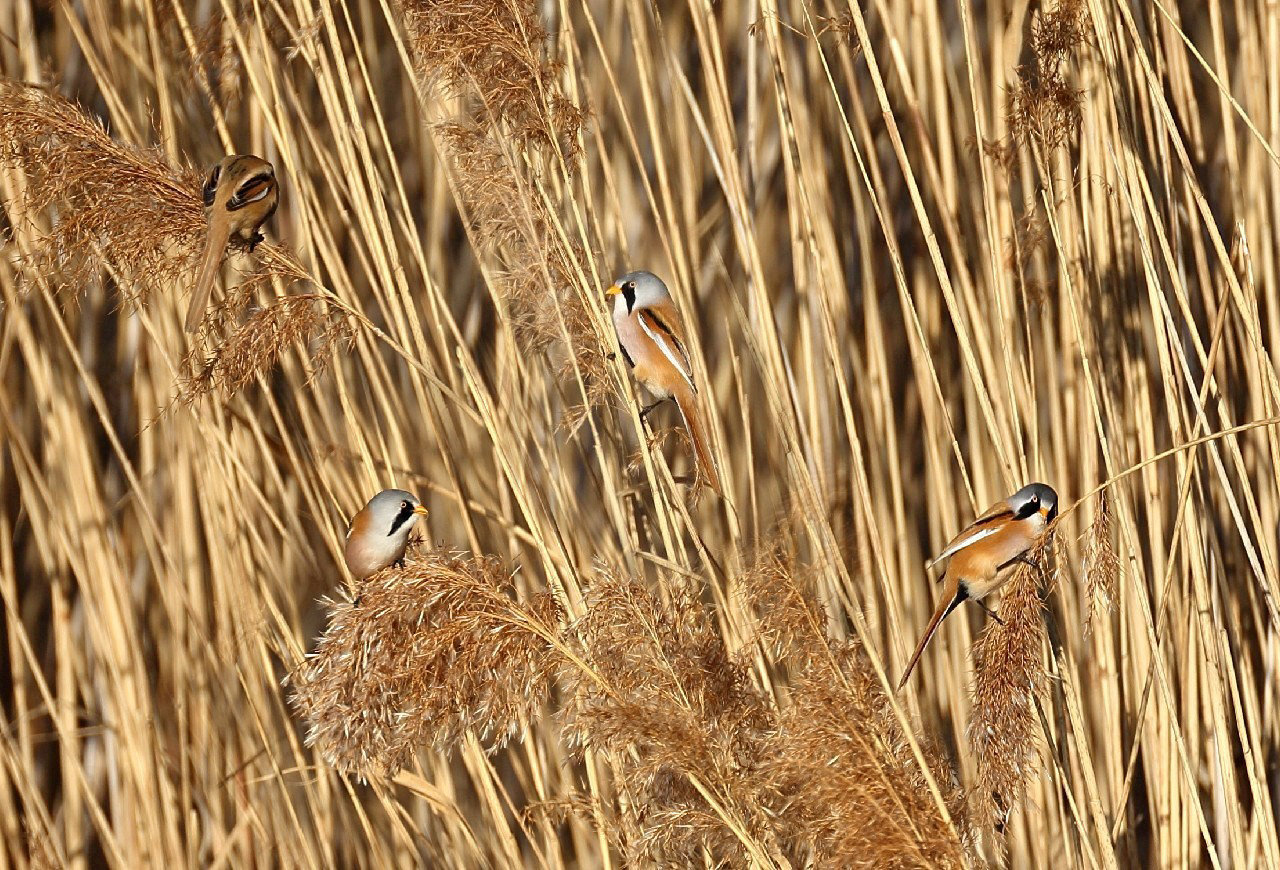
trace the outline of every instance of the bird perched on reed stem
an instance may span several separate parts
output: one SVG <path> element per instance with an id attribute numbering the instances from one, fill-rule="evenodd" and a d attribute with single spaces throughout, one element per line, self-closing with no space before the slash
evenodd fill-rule
<path id="1" fill-rule="evenodd" d="M 356 580 L 362 580 L 382 569 L 402 562 L 407 548 L 409 534 L 421 516 L 427 516 L 427 510 L 413 494 L 402 490 L 388 489 L 378 493 L 354 516 L 349 524 L 344 551 L 346 565 Z"/>
<path id="2" fill-rule="evenodd" d="M 898 686 L 901 690 L 942 620 L 966 600 L 973 600 L 995 619 L 999 618 L 981 603 L 982 598 L 1004 585 L 1010 577 L 1015 563 L 1026 561 L 1025 555 L 1057 515 L 1057 493 L 1044 483 L 1032 483 L 991 507 L 957 535 L 931 565 L 949 559 L 943 579 L 944 586 L 935 611 L 910 659 Z"/>
<path id="3" fill-rule="evenodd" d="M 709 435 L 698 399 L 682 321 L 666 286 L 657 276 L 645 271 L 633 271 L 619 277 L 606 291 L 606 295 L 615 298 L 613 318 L 620 348 L 635 377 L 658 401 L 641 411 L 642 418 L 663 401 L 673 398 L 679 409 L 691 440 L 702 476 L 716 493 L 723 496 L 720 477 L 710 450 Z"/>
<path id="4" fill-rule="evenodd" d="M 184 328 L 187 332 L 196 332 L 202 322 L 216 276 L 226 247 L 233 236 L 239 236 L 249 243 L 250 252 L 264 239 L 259 229 L 275 212 L 279 199 L 279 189 L 272 164 L 253 155 L 231 155 L 224 158 L 211 168 L 202 192 L 207 222 L 207 236 L 198 279 L 185 319 Z"/>

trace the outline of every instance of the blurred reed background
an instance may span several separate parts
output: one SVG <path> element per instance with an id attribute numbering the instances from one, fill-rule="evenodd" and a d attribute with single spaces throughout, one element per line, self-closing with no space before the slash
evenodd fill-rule
<path id="1" fill-rule="evenodd" d="M 0 139 L 6 248 L 0 267 L 0 681 L 0 866 L 745 866 L 1279 867 L 1280 731 L 1277 685 L 1277 505 L 1280 140 L 1280 6 L 1261 0 L 871 0 L 867 3 L 464 0 L 9 0 L 0 10 Z M 662 275 L 684 313 L 731 505 L 690 488 L 691 455 L 670 405 L 642 422 L 601 291 L 631 267 Z M 926 561 L 977 512 L 1033 479 L 1056 487 L 1065 511 L 1039 561 L 1006 587 L 1003 627 L 967 607 L 945 623 L 904 693 L 889 695 L 935 601 Z M 232 251 L 203 333 L 190 340 L 180 327 L 202 241 L 201 172 L 226 152 L 255 152 L 276 164 L 284 199 L 257 254 Z M 340 558 L 345 521 L 379 488 L 415 489 L 433 511 L 408 567 L 347 590 Z"/>

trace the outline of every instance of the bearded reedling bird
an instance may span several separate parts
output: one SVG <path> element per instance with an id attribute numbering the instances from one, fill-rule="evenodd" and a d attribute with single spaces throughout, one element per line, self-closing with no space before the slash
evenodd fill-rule
<path id="1" fill-rule="evenodd" d="M 183 326 L 189 334 L 198 331 L 227 245 L 234 235 L 248 241 L 250 252 L 264 239 L 259 229 L 275 212 L 279 199 L 279 188 L 272 164 L 253 155 L 229 155 L 212 167 L 203 189 L 203 195 L 207 224 L 207 238 L 198 279 Z"/>
<path id="2" fill-rule="evenodd" d="M 352 519 L 348 529 L 344 553 L 346 565 L 356 580 L 361 580 L 389 566 L 402 563 L 407 547 L 409 534 L 421 516 L 426 516 L 428 512 L 415 496 L 403 490 L 389 489 L 378 493 Z"/>
<path id="3" fill-rule="evenodd" d="M 1008 569 L 1016 562 L 1027 562 L 1025 555 L 1057 515 L 1057 493 L 1044 483 L 1032 483 L 993 506 L 957 535 L 931 564 L 950 558 L 944 576 L 945 584 L 936 609 L 909 662 L 898 686 L 901 690 L 942 620 L 966 600 L 974 600 L 990 615 L 998 619 L 980 600 L 1005 584 L 1012 574 Z"/>
<path id="4" fill-rule="evenodd" d="M 708 434 L 699 404 L 682 321 L 666 286 L 657 276 L 645 271 L 633 271 L 620 277 L 606 290 L 606 296 L 615 297 L 613 318 L 620 348 L 635 377 L 658 401 L 643 410 L 641 418 L 663 401 L 673 398 L 680 411 L 693 446 L 701 472 L 713 490 L 723 497 L 719 475 L 711 455 Z"/>

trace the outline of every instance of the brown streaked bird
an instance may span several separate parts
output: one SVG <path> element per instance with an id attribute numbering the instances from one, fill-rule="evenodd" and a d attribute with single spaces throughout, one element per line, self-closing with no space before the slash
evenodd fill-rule
<path id="1" fill-rule="evenodd" d="M 1032 483 L 993 506 L 957 535 L 931 564 L 950 559 L 943 578 L 945 583 L 935 611 L 909 662 L 898 686 L 901 690 L 942 620 L 966 600 L 974 600 L 990 615 L 998 619 L 980 600 L 1003 585 L 1013 573 L 1008 570 L 1014 563 L 1026 561 L 1025 554 L 1036 542 L 1047 526 L 1057 515 L 1057 493 L 1044 483 Z"/>
<path id="2" fill-rule="evenodd" d="M 686 345 L 683 323 L 666 286 L 657 276 L 645 271 L 632 271 L 618 278 L 605 293 L 615 298 L 613 318 L 620 348 L 635 377 L 658 401 L 641 411 L 642 418 L 664 400 L 673 399 L 677 404 L 692 442 L 701 473 L 714 491 L 723 497 L 720 478 L 710 451 L 709 439 L 693 378 L 691 361 Z"/>
<path id="3" fill-rule="evenodd" d="M 378 493 L 352 518 L 347 532 L 344 554 L 346 565 L 356 580 L 361 580 L 389 566 L 403 563 L 409 536 L 419 517 L 427 515 L 427 510 L 413 494 L 403 490 L 389 489 Z"/>
<path id="4" fill-rule="evenodd" d="M 187 332 L 197 332 L 202 321 L 225 249 L 232 237 L 237 236 L 248 242 L 250 252 L 264 239 L 259 229 L 275 212 L 279 199 L 279 189 L 272 164 L 253 155 L 229 155 L 212 167 L 202 191 L 207 223 L 207 238 L 197 283 L 183 325 Z"/>

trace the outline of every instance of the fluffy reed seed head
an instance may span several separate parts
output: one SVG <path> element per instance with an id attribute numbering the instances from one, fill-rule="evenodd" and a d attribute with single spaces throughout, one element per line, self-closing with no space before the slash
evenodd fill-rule
<path id="1" fill-rule="evenodd" d="M 1073 55 L 1088 40 L 1089 14 L 1084 0 L 1060 0 L 1051 11 L 1041 13 L 1031 26 L 1030 43 L 1032 64 L 1018 68 L 1018 82 L 1012 90 L 1006 109 L 1010 140 L 1014 143 L 1033 141 L 1047 151 L 1068 144 L 1078 136 L 1081 120 L 1082 91 L 1068 83 L 1066 66 Z"/>
<path id="2" fill-rule="evenodd" d="M 574 367 L 585 377 L 588 407 L 609 401 L 614 391 L 604 347 L 583 298 L 593 298 L 596 288 L 579 288 L 588 258 L 582 245 L 561 233 L 556 216 L 556 198 L 563 183 L 547 183 L 548 179 L 568 180 L 577 169 L 578 139 L 585 115 L 561 87 L 562 64 L 556 60 L 535 3 L 524 0 L 477 0 L 463 3 L 428 0 L 400 0 L 419 78 L 425 89 L 437 87 L 462 100 L 457 116 L 435 128 L 453 171 L 454 188 L 462 210 L 472 224 L 477 245 L 490 259 L 496 292 L 508 308 L 516 339 L 528 353 L 541 353 L 554 346 L 567 345 L 561 375 L 569 375 Z"/>
<path id="3" fill-rule="evenodd" d="M 1001 828 L 1041 767 L 1041 727 L 1037 706 L 1045 695 L 1047 675 L 1041 654 L 1046 635 L 1039 590 L 1054 581 L 1050 571 L 1056 539 L 1055 526 L 1051 525 L 1027 556 L 1031 564 L 1019 563 L 1004 589 L 999 612 L 1001 621 L 992 620 L 973 646 L 975 681 L 968 733 L 971 751 L 975 757 L 977 773 L 970 797 L 973 822 L 981 828 Z"/>
<path id="4" fill-rule="evenodd" d="M 200 198 L 201 178 L 197 169 L 168 166 L 158 151 L 130 146 L 113 139 L 94 118 L 63 97 L 30 85 L 0 80 L 0 163 L 23 176 L 22 198 L 7 204 L 23 256 L 23 282 L 49 281 L 54 291 L 76 295 L 98 278 L 104 279 L 127 304 L 144 305 L 149 297 L 193 277 L 204 238 L 204 218 Z"/>
<path id="5" fill-rule="evenodd" d="M 1121 563 L 1114 546 L 1112 528 L 1112 513 L 1109 493 L 1104 489 L 1099 495 L 1093 520 L 1086 534 L 1085 559 L 1086 592 L 1090 607 L 1085 624 L 1085 631 L 1088 635 L 1092 630 L 1094 619 L 1109 612 L 1118 592 Z"/>
<path id="6" fill-rule="evenodd" d="M 800 865 L 855 867 L 963 867 L 976 842 L 967 821 L 963 794 L 946 764 L 925 745 L 925 757 L 961 840 L 942 817 L 906 736 L 863 648 L 855 641 L 830 641 L 827 614 L 804 579 L 814 573 L 797 567 L 794 555 L 779 547 L 763 554 L 738 582 L 741 597 L 755 618 L 756 630 L 774 662 L 787 672 L 787 700 L 767 741 L 757 791 L 767 802 L 788 855 Z"/>
<path id="7" fill-rule="evenodd" d="M 565 737 L 575 749 L 587 746 L 609 752 L 625 801 L 610 809 L 617 839 L 628 860 L 639 864 L 700 862 L 705 854 L 731 865 L 747 863 L 752 854 L 735 828 L 757 844 L 771 840 L 767 820 L 754 793 L 764 736 L 772 726 L 772 716 L 742 664 L 731 657 L 703 605 L 686 585 L 674 583 L 665 597 L 631 581 L 610 576 L 595 585 L 588 595 L 586 614 L 572 626 L 570 643 L 591 673 L 573 667 L 564 672 L 566 695 L 563 719 Z"/>
<path id="8" fill-rule="evenodd" d="M 492 558 L 464 556 L 447 550 L 411 550 L 406 566 L 388 568 L 366 579 L 354 601 L 325 600 L 330 612 L 329 625 L 314 651 L 290 679 L 295 689 L 290 701 L 309 726 L 307 739 L 333 767 L 365 777 L 390 775 L 418 749 L 449 750 L 471 731 L 492 747 L 502 746 L 542 703 L 558 660 L 550 643 L 557 630 L 559 610 L 549 593 L 522 602 L 516 599 L 507 569 Z"/>
<path id="9" fill-rule="evenodd" d="M 962 791 L 942 758 L 925 746 L 926 760 L 960 836 L 960 840 L 942 816 L 904 732 L 862 647 L 853 642 L 831 643 L 824 656 L 811 656 L 791 681 L 789 702 L 768 744 L 762 777 L 776 796 L 779 831 L 785 832 L 788 851 L 799 864 L 829 867 L 903 868 L 912 867 L 963 868 L 973 859 L 976 839 L 967 822 Z"/>

